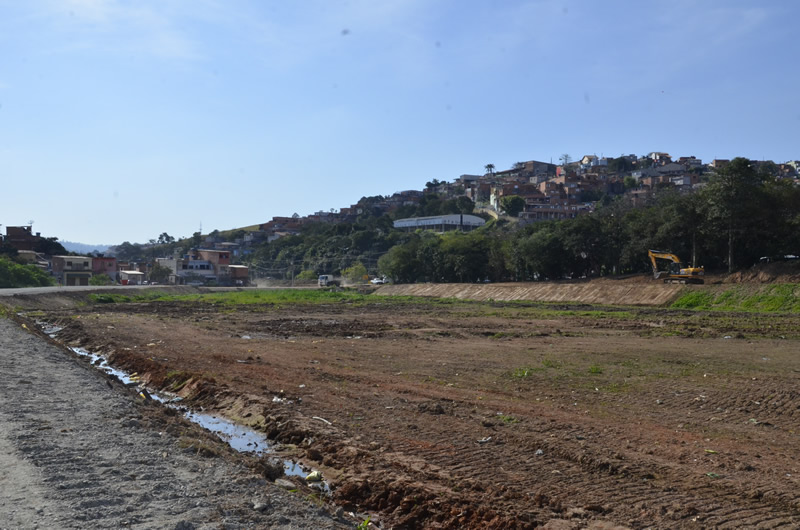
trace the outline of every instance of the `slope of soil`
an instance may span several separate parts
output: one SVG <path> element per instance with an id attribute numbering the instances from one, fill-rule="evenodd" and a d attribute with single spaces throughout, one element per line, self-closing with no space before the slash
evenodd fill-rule
<path id="1" fill-rule="evenodd" d="M 484 301 L 491 300 L 503 301 L 520 300 L 547 302 L 565 302 L 614 305 L 639 305 L 658 306 L 667 304 L 676 298 L 681 291 L 695 286 L 668 285 L 650 280 L 646 284 L 634 281 L 624 281 L 595 280 L 572 283 L 560 282 L 482 284 L 403 284 L 385 285 L 378 289 L 377 293 L 383 295 L 429 296 L 434 297 Z"/>
<path id="2" fill-rule="evenodd" d="M 366 301 L 308 305 L 216 305 L 193 301 L 85 305 L 67 310 L 50 310 L 35 317 L 64 325 L 59 340 L 111 355 L 114 363 L 141 374 L 155 386 L 179 391 L 189 403 L 224 412 L 230 418 L 257 427 L 282 444 L 285 454 L 321 469 L 332 485 L 332 500 L 348 510 L 369 511 L 384 527 L 407 528 L 646 528 L 785 528 L 800 526 L 799 466 L 800 434 L 800 325 L 794 315 L 680 311 L 657 308 L 605 308 L 579 304 L 539 305 L 426 300 L 398 302 L 383 296 Z"/>

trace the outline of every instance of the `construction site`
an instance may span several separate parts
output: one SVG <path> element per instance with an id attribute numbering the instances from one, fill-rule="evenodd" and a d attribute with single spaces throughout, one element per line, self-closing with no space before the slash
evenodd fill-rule
<path id="1" fill-rule="evenodd" d="M 21 293 L 1 299 L 13 318 L 81 363 L 93 361 L 74 352 L 87 352 L 130 377 L 123 388 L 141 402 L 158 393 L 188 411 L 213 413 L 262 436 L 270 445 L 269 454 L 221 453 L 216 458 L 282 459 L 303 466 L 300 474 L 265 473 L 269 480 L 289 481 L 295 496 L 355 515 L 353 521 L 379 528 L 796 528 L 800 523 L 800 322 L 786 305 L 796 300 L 797 278 L 793 271 L 766 269 L 706 280 L 704 285 L 665 284 L 647 277 L 553 283 L 384 285 L 370 290 L 149 288 Z M 251 461 L 254 474 L 264 471 Z"/>

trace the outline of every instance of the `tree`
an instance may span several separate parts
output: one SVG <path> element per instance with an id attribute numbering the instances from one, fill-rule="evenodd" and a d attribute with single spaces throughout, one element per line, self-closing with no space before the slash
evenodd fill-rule
<path id="1" fill-rule="evenodd" d="M 34 251 L 48 256 L 59 255 L 67 255 L 68 251 L 59 243 L 57 237 L 52 237 L 48 238 L 42 238 L 35 244 Z"/>
<path id="2" fill-rule="evenodd" d="M 419 269 L 419 262 L 416 256 L 416 251 L 419 244 L 419 238 L 417 237 L 406 243 L 394 246 L 385 254 L 378 259 L 378 267 L 380 272 L 387 277 L 391 278 L 395 283 L 412 283 L 417 280 Z"/>
<path id="3" fill-rule="evenodd" d="M 628 157 L 623 156 L 613 159 L 608 162 L 608 170 L 613 173 L 622 173 L 630 171 L 633 169 L 633 163 Z"/>
<path id="4" fill-rule="evenodd" d="M 500 205 L 507 215 L 511 217 L 517 217 L 519 213 L 523 211 L 526 203 L 524 198 L 518 195 L 512 195 L 508 196 L 503 196 L 500 201 Z"/>
<path id="5" fill-rule="evenodd" d="M 143 256 L 143 250 L 141 245 L 126 241 L 118 245 L 109 248 L 108 252 L 117 257 L 121 261 L 135 261 L 140 260 Z"/>
<path id="6" fill-rule="evenodd" d="M 37 287 L 53 285 L 54 279 L 35 265 L 23 265 L 14 262 L 4 256 L 0 256 L 0 288 Z"/>
<path id="7" fill-rule="evenodd" d="M 468 197 L 464 196 L 460 196 L 455 199 L 455 203 L 458 213 L 467 214 L 473 213 L 475 205 L 473 201 Z"/>
<path id="8" fill-rule="evenodd" d="M 307 269 L 300 272 L 296 277 L 297 280 L 303 280 L 307 281 L 312 280 L 316 280 L 318 277 L 314 270 Z"/>
<path id="9" fill-rule="evenodd" d="M 717 223 L 727 235 L 727 255 L 728 273 L 734 272 L 734 253 L 736 236 L 742 234 L 757 208 L 765 179 L 766 175 L 755 170 L 749 159 L 737 157 L 713 175 L 704 190 L 704 196 L 707 202 L 709 215 L 712 221 Z"/>
<path id="10" fill-rule="evenodd" d="M 428 182 L 425 184 L 426 190 L 431 191 L 435 190 L 441 183 L 438 179 L 434 179 L 433 180 Z"/>
<path id="11" fill-rule="evenodd" d="M 624 177 L 624 186 L 626 190 L 630 190 L 633 189 L 638 188 L 638 184 L 637 180 L 633 177 L 629 175 Z"/>
<path id="12" fill-rule="evenodd" d="M 367 270 L 365 266 L 359 261 L 357 261 L 351 266 L 342 270 L 342 274 L 349 283 L 360 283 L 367 274 Z"/>
<path id="13" fill-rule="evenodd" d="M 566 153 L 563 153 L 559 158 L 559 160 L 563 163 L 561 164 L 565 166 L 569 164 L 570 164 L 572 160 L 570 155 Z"/>
<path id="14" fill-rule="evenodd" d="M 175 238 L 169 235 L 169 234 L 165 232 L 161 234 L 160 234 L 158 238 L 157 243 L 163 245 L 170 244 L 174 242 L 175 242 Z"/>
<path id="15" fill-rule="evenodd" d="M 169 282 L 169 278 L 172 273 L 171 269 L 158 263 L 156 263 L 150 271 L 150 282 L 161 283 L 165 283 Z"/>
<path id="16" fill-rule="evenodd" d="M 488 164 L 484 166 L 487 174 L 494 175 L 495 167 L 495 165 L 491 163 Z"/>

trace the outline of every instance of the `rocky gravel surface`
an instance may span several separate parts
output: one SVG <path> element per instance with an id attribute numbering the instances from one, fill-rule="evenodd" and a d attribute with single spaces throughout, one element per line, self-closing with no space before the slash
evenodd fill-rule
<path id="1" fill-rule="evenodd" d="M 238 455 L 224 445 L 161 406 L 143 400 L 134 391 L 96 371 L 61 348 L 10 319 L 0 318 L 0 529 L 89 528 L 191 529 L 286 528 L 352 528 L 354 524 L 332 514 L 323 503 L 280 488 L 253 471 L 252 460 Z"/>

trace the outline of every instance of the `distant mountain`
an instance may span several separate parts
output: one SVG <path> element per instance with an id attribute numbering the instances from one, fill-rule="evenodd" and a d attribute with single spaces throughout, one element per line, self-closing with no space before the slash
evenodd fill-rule
<path id="1" fill-rule="evenodd" d="M 67 251 L 72 252 L 76 252 L 81 254 L 85 254 L 96 251 L 103 253 L 106 252 L 110 245 L 94 245 L 68 241 L 59 240 L 59 242 Z"/>

